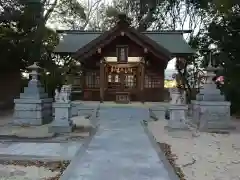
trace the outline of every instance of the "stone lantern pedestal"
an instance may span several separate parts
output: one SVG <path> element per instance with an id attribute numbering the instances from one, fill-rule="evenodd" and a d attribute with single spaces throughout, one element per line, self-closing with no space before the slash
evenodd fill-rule
<path id="1" fill-rule="evenodd" d="M 224 101 L 192 101 L 193 109 L 193 115 L 192 119 L 194 123 L 198 125 L 200 131 L 204 131 L 218 129 L 222 130 L 232 128 L 230 125 L 230 102 Z"/>

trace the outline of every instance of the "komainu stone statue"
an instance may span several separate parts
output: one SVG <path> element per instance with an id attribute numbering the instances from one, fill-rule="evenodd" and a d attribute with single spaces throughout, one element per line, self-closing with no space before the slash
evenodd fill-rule
<path id="1" fill-rule="evenodd" d="M 171 95 L 171 104 L 178 104 L 179 100 L 179 96 L 180 98 L 179 94 L 174 93 L 172 94 Z"/>
<path id="2" fill-rule="evenodd" d="M 186 115 L 187 107 L 185 103 L 185 90 L 184 92 L 182 86 L 178 85 L 177 86 L 177 87 L 169 89 L 171 100 L 170 104 L 171 104 L 168 109 L 168 119 L 169 117 L 168 124 L 168 128 L 175 129 L 188 129 L 188 128 L 185 122 L 186 122 Z M 175 80 L 176 79 L 176 75 L 174 75 Z"/>
<path id="3" fill-rule="evenodd" d="M 71 110 L 72 106 L 69 96 L 70 98 L 71 90 L 71 85 L 63 85 L 60 91 L 60 93 L 58 89 L 55 90 L 55 103 L 53 103 L 53 107 L 55 112 L 54 120 L 49 127 L 49 132 L 58 133 L 67 133 L 72 132 L 73 128 L 73 124 L 70 118 L 71 118 Z"/>
<path id="4" fill-rule="evenodd" d="M 184 95 L 185 97 L 185 94 L 180 92 L 178 88 L 174 88 L 170 89 L 170 94 L 171 100 L 170 104 L 184 104 L 183 100 L 184 101 L 185 100 Z"/>
<path id="5" fill-rule="evenodd" d="M 70 100 L 71 89 L 71 85 L 63 85 L 59 93 L 58 89 L 55 89 L 55 101 L 58 102 L 64 102 L 68 103 Z"/>
<path id="6" fill-rule="evenodd" d="M 55 94 L 54 98 L 56 102 L 59 101 L 59 90 L 57 89 L 55 89 Z"/>
<path id="7" fill-rule="evenodd" d="M 183 86 L 181 81 L 180 78 L 179 74 L 173 74 L 172 78 L 176 80 L 177 84 L 178 85 L 174 88 L 171 88 L 169 89 L 171 100 L 170 104 L 186 104 L 186 93 L 184 89 L 183 91 Z"/>

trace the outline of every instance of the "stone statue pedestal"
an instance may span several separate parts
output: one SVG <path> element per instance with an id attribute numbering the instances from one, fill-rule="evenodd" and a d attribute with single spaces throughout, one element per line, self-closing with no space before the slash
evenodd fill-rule
<path id="1" fill-rule="evenodd" d="M 168 110 L 169 111 L 169 115 L 170 119 L 168 121 L 168 128 L 175 129 L 188 129 L 188 127 L 186 123 L 186 113 L 188 109 L 187 105 L 182 105 L 179 104 L 175 105 L 171 105 Z"/>
<path id="2" fill-rule="evenodd" d="M 15 105 L 14 109 L 14 113 L 13 124 L 16 125 L 41 125 L 49 123 L 52 121 L 52 98 L 48 98 L 47 92 L 46 94 L 43 88 L 38 79 L 39 74 L 38 73 L 38 69 L 41 67 L 38 67 L 35 62 L 33 65 L 28 68 L 33 70 L 30 74 L 32 78 L 29 82 L 27 87 L 24 88 L 24 92 L 20 94 L 20 98 L 14 100 Z"/>
<path id="3" fill-rule="evenodd" d="M 230 126 L 230 102 L 224 101 L 192 101 L 193 113 L 193 117 L 192 119 L 194 123 L 198 125 L 200 131 L 215 130 L 225 130 L 234 128 Z"/>
<path id="4" fill-rule="evenodd" d="M 51 124 L 49 128 L 49 132 L 58 133 L 69 133 L 73 131 L 73 124 L 71 120 L 70 121 L 71 115 L 71 102 L 55 102 L 54 104 L 53 102 L 53 107 L 55 110 L 55 116 L 54 120 Z"/>

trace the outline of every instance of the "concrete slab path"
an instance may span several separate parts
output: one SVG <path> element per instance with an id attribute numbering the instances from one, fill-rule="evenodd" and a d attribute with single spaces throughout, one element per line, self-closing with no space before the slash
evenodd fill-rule
<path id="1" fill-rule="evenodd" d="M 107 108 L 105 107 L 100 110 L 99 119 L 100 117 L 100 127 L 87 148 L 86 152 L 78 154 L 71 163 L 70 165 L 61 178 L 61 180 L 171 180 L 168 174 L 168 172 L 159 158 L 157 153 L 153 147 L 140 122 L 140 121 L 149 119 L 148 108 L 132 107 L 119 107 Z"/>

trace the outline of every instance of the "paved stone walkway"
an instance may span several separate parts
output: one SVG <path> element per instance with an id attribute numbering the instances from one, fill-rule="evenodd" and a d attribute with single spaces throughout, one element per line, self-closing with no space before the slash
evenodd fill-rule
<path id="1" fill-rule="evenodd" d="M 146 108 L 123 107 L 105 108 L 100 109 L 100 126 L 96 134 L 93 138 L 84 154 L 79 153 L 72 162 L 61 178 L 61 180 L 170 180 L 168 173 L 163 164 L 160 160 L 148 137 L 144 131 L 144 129 L 140 123 L 141 120 L 148 119 L 149 115 Z"/>

